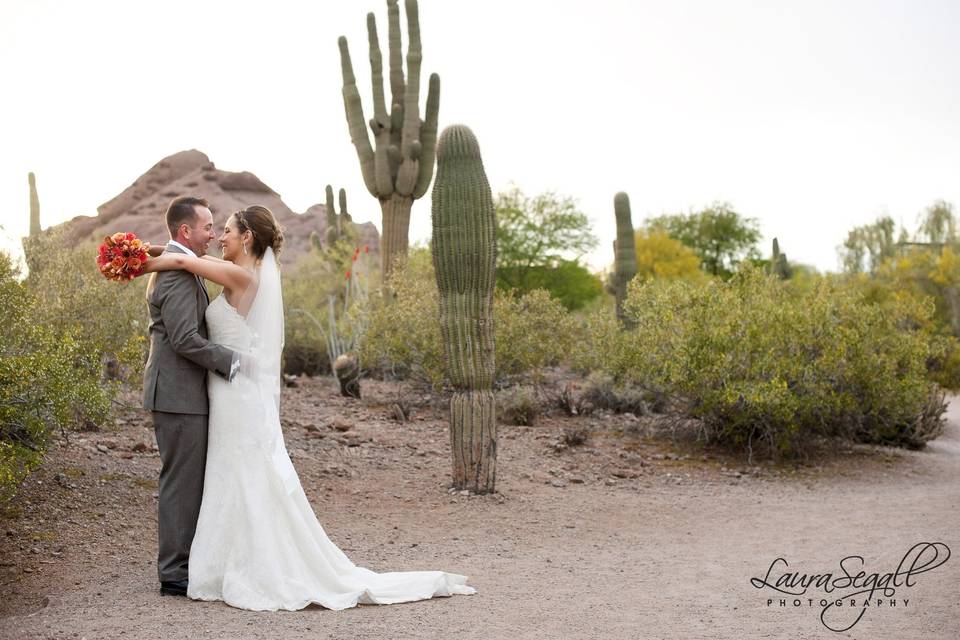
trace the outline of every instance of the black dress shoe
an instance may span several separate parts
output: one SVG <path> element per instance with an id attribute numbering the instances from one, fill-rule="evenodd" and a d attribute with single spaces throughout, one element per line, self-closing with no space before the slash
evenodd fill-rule
<path id="1" fill-rule="evenodd" d="M 160 593 L 164 595 L 187 596 L 188 583 L 187 579 L 179 581 L 161 582 Z"/>

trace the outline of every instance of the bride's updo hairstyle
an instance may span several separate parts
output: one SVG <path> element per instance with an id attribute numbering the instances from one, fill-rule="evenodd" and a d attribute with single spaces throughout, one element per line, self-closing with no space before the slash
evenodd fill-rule
<path id="1" fill-rule="evenodd" d="M 270 210 L 264 206 L 252 205 L 233 214 L 239 232 L 251 231 L 253 238 L 251 249 L 257 258 L 262 258 L 267 248 L 272 248 L 276 257 L 279 258 L 283 243 L 283 232 Z"/>

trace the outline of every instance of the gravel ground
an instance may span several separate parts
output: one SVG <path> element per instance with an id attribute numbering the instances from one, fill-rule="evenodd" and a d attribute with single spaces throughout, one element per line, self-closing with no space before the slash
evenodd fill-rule
<path id="1" fill-rule="evenodd" d="M 134 406 L 124 411 L 110 431 L 77 434 L 54 446 L 43 467 L 28 480 L 15 503 L 0 515 L 0 638 L 483 638 L 892 638 L 957 639 L 960 635 L 960 558 L 913 578 L 863 611 L 862 596 L 828 612 L 827 623 L 840 629 L 865 614 L 850 630 L 835 634 L 820 622 L 822 590 L 812 586 L 798 606 L 780 607 L 772 589 L 751 586 L 779 556 L 790 562 L 772 573 L 769 582 L 785 571 L 838 574 L 843 557 L 862 555 L 866 572 L 892 573 L 910 548 L 921 542 L 939 542 L 960 551 L 960 404 L 952 399 L 945 435 L 920 452 L 864 446 L 838 447 L 805 463 L 751 464 L 718 451 L 653 435 L 658 419 L 606 414 L 572 417 L 551 412 L 532 427 L 500 426 L 497 494 L 482 496 L 450 494 L 448 439 L 442 408 L 412 395 L 412 419 L 404 424 L 391 420 L 391 403 L 400 391 L 397 384 L 365 380 L 363 401 L 342 399 L 330 378 L 315 378 L 285 392 L 283 414 L 288 447 L 311 503 L 329 536 L 358 564 L 379 571 L 436 569 L 466 574 L 479 593 L 387 606 L 362 605 L 339 613 L 314 606 L 299 612 L 253 613 L 222 605 L 159 596 L 156 580 L 156 480 L 160 464 L 147 416 Z M 557 447 L 562 430 L 577 426 L 590 432 L 585 445 Z M 855 589 L 839 589 L 828 596 L 831 600 Z"/>

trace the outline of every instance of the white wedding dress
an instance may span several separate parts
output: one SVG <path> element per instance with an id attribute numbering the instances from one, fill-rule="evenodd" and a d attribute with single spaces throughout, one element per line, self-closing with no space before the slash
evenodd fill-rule
<path id="1" fill-rule="evenodd" d="M 202 504 L 189 559 L 188 597 L 201 600 L 219 600 L 238 608 L 253 610 L 299 610 L 313 603 L 338 611 L 361 604 L 389 604 L 476 592 L 466 584 L 467 576 L 439 571 L 376 572 L 355 565 L 328 537 L 311 508 L 285 447 L 277 409 L 262 400 L 255 381 L 241 370 L 230 383 L 216 375 L 208 376 L 209 416 L 209 440 Z M 206 320 L 210 340 L 244 353 L 250 347 L 254 335 L 247 321 L 220 295 L 207 307 Z"/>

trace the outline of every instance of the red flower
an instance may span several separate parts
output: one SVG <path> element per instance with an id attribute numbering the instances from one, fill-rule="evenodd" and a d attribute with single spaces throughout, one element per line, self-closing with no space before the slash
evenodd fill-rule
<path id="1" fill-rule="evenodd" d="M 351 270 L 347 270 L 346 273 L 346 278 L 344 279 L 349 279 L 351 275 Z"/>
<path id="2" fill-rule="evenodd" d="M 135 277 L 144 273 L 146 264 L 149 258 L 149 244 L 139 240 L 133 232 L 118 232 L 104 238 L 104 242 L 99 246 L 96 261 L 100 272 L 107 278 L 119 281 L 130 281 Z"/>
<path id="3" fill-rule="evenodd" d="M 369 253 L 369 247 L 370 246 L 366 245 L 364 247 L 364 253 Z"/>

